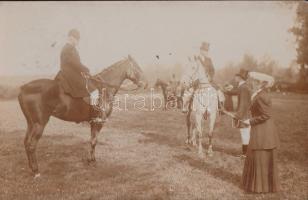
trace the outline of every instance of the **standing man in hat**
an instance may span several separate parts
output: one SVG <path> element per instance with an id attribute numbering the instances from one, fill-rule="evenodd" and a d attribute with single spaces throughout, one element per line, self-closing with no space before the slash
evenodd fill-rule
<path id="1" fill-rule="evenodd" d="M 87 81 L 85 77 L 90 77 L 89 69 L 81 63 L 79 54 L 76 47 L 79 43 L 80 37 L 80 32 L 76 29 L 71 29 L 68 34 L 67 42 L 62 49 L 60 59 L 61 70 L 58 73 L 55 79 L 59 82 L 60 86 L 63 88 L 64 92 L 70 95 L 74 98 L 79 98 L 90 97 L 90 103 L 92 106 L 91 114 L 93 122 L 98 122 L 102 121 L 101 116 L 100 118 L 101 113 L 97 110 L 96 105 L 97 100 L 99 95 L 99 92 L 95 86 L 89 81 Z M 89 91 L 94 91 L 90 93 Z"/>
<path id="2" fill-rule="evenodd" d="M 238 96 L 238 100 L 237 109 L 235 115 L 235 119 L 233 119 L 233 123 L 234 127 L 239 128 L 241 136 L 242 144 L 242 153 L 241 157 L 246 157 L 247 147 L 249 143 L 250 137 L 250 126 L 244 123 L 243 122 L 243 121 L 248 119 L 249 117 L 249 110 L 251 102 L 251 93 L 248 85 L 246 81 L 248 77 L 248 71 L 244 69 L 241 69 L 240 72 L 235 75 L 235 81 L 238 85 L 239 86 L 235 89 L 229 90 L 230 91 L 225 91 L 226 94 L 231 95 L 236 95 Z"/>

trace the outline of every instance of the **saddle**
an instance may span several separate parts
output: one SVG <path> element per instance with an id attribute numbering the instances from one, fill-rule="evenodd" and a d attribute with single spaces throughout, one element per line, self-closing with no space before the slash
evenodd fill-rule
<path id="1" fill-rule="evenodd" d="M 105 86 L 110 86 L 109 84 L 100 79 L 93 76 L 89 76 L 82 73 L 82 76 L 85 78 L 86 82 L 86 88 L 89 94 L 89 96 L 83 97 L 83 101 L 87 103 L 89 105 L 96 107 L 101 107 L 103 102 L 103 95 L 102 90 L 104 87 Z M 91 99 L 91 93 L 93 98 L 96 98 L 95 102 L 93 104 L 93 99 Z M 94 91 L 99 91 L 97 92 L 93 94 Z M 110 87 L 114 87 L 116 86 L 112 86 Z"/>

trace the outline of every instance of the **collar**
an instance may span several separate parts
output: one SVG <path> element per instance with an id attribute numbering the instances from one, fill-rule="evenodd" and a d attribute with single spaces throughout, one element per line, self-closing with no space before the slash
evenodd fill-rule
<path id="1" fill-rule="evenodd" d="M 252 100 L 264 89 L 259 89 L 253 93 L 251 97 L 251 101 Z"/>
<path id="2" fill-rule="evenodd" d="M 240 86 L 244 84 L 246 82 L 242 80 L 243 81 L 240 81 L 238 86 Z"/>

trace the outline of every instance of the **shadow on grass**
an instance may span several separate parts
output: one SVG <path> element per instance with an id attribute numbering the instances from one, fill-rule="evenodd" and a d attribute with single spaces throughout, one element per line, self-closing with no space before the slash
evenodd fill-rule
<path id="1" fill-rule="evenodd" d="M 209 163 L 206 163 L 205 165 L 204 161 L 195 159 L 187 155 L 183 154 L 182 155 L 178 155 L 174 156 L 175 159 L 180 162 L 186 161 L 191 167 L 198 169 L 205 172 L 206 173 L 211 175 L 214 177 L 233 184 L 239 187 L 241 187 L 241 176 L 234 174 L 229 171 L 226 171 L 229 169 L 220 168 Z"/>
<path id="2" fill-rule="evenodd" d="M 229 148 L 217 146 L 213 146 L 213 150 L 215 153 L 215 151 L 219 152 L 232 156 L 239 156 L 241 153 L 240 148 L 236 149 L 232 148 Z"/>
<path id="3" fill-rule="evenodd" d="M 142 135 L 146 137 L 146 139 L 141 139 L 140 138 L 139 143 L 145 143 L 145 144 L 149 143 L 153 143 L 157 144 L 164 145 L 171 147 L 177 147 L 182 146 L 183 142 L 179 141 L 175 138 L 172 138 L 167 136 L 161 135 L 157 133 L 149 132 L 141 132 Z"/>
<path id="4" fill-rule="evenodd" d="M 70 136 L 56 135 L 52 136 L 48 135 L 41 138 L 38 144 L 36 151 L 37 160 L 41 174 L 49 177 L 53 179 L 62 179 L 65 177 L 76 179 L 84 179 L 96 181 L 100 181 L 109 178 L 114 178 L 124 173 L 131 171 L 131 167 L 126 165 L 114 163 L 104 159 L 104 157 L 96 153 L 96 164 L 89 164 L 88 159 L 90 147 L 87 141 L 83 141 Z M 6 160 L 6 162 L 1 165 L 0 170 L 7 171 L 6 178 L 13 180 L 17 176 L 26 178 L 27 177 L 31 178 L 32 176 L 31 171 L 28 166 L 28 162 L 23 144 L 24 135 L 20 135 L 20 133 L 25 131 L 17 130 L 8 132 L 0 136 L 0 140 L 4 142 L 0 147 L 1 152 L 0 155 L 0 160 Z"/>
<path id="5" fill-rule="evenodd" d="M 145 144 L 149 143 L 153 143 L 163 145 L 165 145 L 173 148 L 178 147 L 183 147 L 184 144 L 187 150 L 188 148 L 189 150 L 194 149 L 193 147 L 185 144 L 184 143 L 183 141 L 180 141 L 176 138 L 172 138 L 167 136 L 161 135 L 157 133 L 151 132 L 141 132 L 142 135 L 147 137 L 145 138 L 147 139 L 141 139 L 140 138 L 139 143 L 145 143 Z M 241 154 L 240 149 L 229 148 L 216 146 L 213 146 L 213 150 L 216 151 L 233 156 L 237 156 Z M 203 147 L 207 149 L 208 148 L 206 144 L 203 144 Z"/>

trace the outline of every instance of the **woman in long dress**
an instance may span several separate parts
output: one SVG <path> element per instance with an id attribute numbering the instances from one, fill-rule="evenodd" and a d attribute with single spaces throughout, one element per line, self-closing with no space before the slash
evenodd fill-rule
<path id="1" fill-rule="evenodd" d="M 272 77 L 265 74 L 254 72 L 250 72 L 250 80 L 251 80 L 254 93 L 252 95 L 251 111 L 252 117 L 244 122 L 251 125 L 250 141 L 248 147 L 247 155 L 244 166 L 242 179 L 244 190 L 250 193 L 260 193 L 275 192 L 279 191 L 279 187 L 277 163 L 277 150 L 279 146 L 279 140 L 275 125 L 272 119 L 272 104 L 271 99 L 267 91 L 267 87 L 271 86 L 274 81 Z"/>

